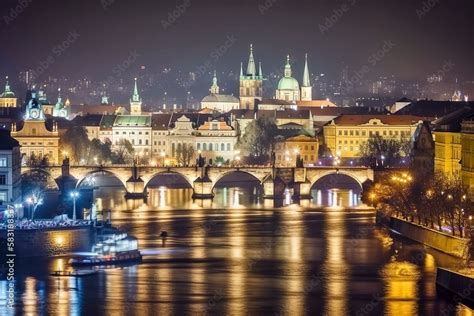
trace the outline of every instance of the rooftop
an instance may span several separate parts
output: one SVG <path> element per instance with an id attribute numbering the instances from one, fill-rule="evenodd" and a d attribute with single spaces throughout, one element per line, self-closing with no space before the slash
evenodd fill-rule
<path id="1" fill-rule="evenodd" d="M 144 127 L 151 126 L 151 116 L 149 115 L 118 115 L 115 120 L 114 125 L 115 126 L 140 126 Z"/>

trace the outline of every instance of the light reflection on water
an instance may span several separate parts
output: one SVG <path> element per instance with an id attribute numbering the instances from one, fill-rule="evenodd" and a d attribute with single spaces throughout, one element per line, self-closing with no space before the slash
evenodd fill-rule
<path id="1" fill-rule="evenodd" d="M 113 222 L 138 238 L 145 255 L 144 262 L 140 265 L 102 270 L 96 275 L 80 279 L 48 277 L 48 272 L 67 267 L 67 258 L 57 258 L 32 265 L 26 262 L 17 267 L 17 313 L 74 315 L 87 314 L 150 314 L 171 315 L 176 314 L 283 315 L 323 314 L 330 315 L 361 314 L 368 315 L 395 315 L 433 314 L 448 307 L 449 301 L 437 296 L 434 283 L 435 267 L 440 264 L 450 268 L 458 263 L 451 257 L 425 249 L 418 244 L 392 239 L 385 231 L 375 228 L 373 212 L 350 212 L 348 208 L 359 206 L 359 196 L 350 191 L 334 190 L 329 192 L 313 191 L 313 205 L 329 205 L 327 210 L 278 209 L 266 208 L 254 188 L 218 188 L 210 209 L 192 200 L 192 189 L 150 188 L 148 201 L 125 201 L 122 192 L 103 189 L 95 193 L 103 207 L 113 209 Z M 0 281 L 0 298 L 5 297 L 6 281 Z M 158 236 L 163 229 L 170 234 L 164 241 Z M 458 304 L 459 312 L 468 313 L 468 308 Z M 0 314 L 5 314 L 4 307 L 0 306 Z"/>

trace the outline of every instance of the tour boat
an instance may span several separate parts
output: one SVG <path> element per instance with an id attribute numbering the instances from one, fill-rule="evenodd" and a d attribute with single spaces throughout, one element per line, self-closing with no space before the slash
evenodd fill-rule
<path id="1" fill-rule="evenodd" d="M 142 258 L 140 251 L 138 249 L 138 242 L 136 238 L 129 236 L 125 233 L 114 233 L 112 234 L 104 234 L 98 236 L 98 242 L 93 246 L 91 255 L 81 256 L 77 256 L 70 259 L 69 263 L 74 266 L 109 265 L 132 262 L 139 262 Z"/>

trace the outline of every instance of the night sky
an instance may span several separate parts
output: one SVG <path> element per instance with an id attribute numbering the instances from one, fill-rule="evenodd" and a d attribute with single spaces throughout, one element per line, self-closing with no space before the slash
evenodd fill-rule
<path id="1" fill-rule="evenodd" d="M 370 56 L 380 50 L 384 42 L 389 41 L 394 44 L 374 66 L 371 75 L 384 75 L 393 74 L 403 79 L 423 79 L 427 74 L 437 72 L 447 60 L 455 63 L 454 73 L 464 79 L 472 79 L 474 64 L 474 28 L 470 19 L 474 14 L 474 3 L 469 0 L 425 0 L 434 6 L 419 18 L 424 2 L 415 0 L 348 0 L 344 1 L 324 0 L 275 0 L 247 1 L 225 0 L 216 1 L 196 0 L 163 1 L 127 0 L 85 0 L 75 1 L 53 0 L 1 0 L 0 5 L 0 32 L 3 44 L 0 53 L 0 75 L 37 67 L 52 54 L 55 59 L 44 73 L 59 76 L 86 76 L 98 79 L 104 78 L 135 51 L 140 55 L 127 71 L 133 72 L 144 64 L 151 71 L 161 71 L 165 66 L 192 72 L 210 60 L 214 69 L 238 72 L 240 61 L 247 60 L 249 43 L 254 43 L 256 59 L 263 62 L 264 73 L 282 68 L 287 52 L 302 61 L 305 52 L 309 53 L 312 72 L 338 76 L 344 64 L 349 65 L 351 73 L 367 64 Z M 66 40 L 71 32 L 77 32 L 80 36 L 58 56 L 57 45 Z M 231 37 L 228 50 L 216 58 L 215 50 Z M 177 6 L 185 7 L 174 22 L 168 16 L 174 11 L 178 12 Z M 24 4 L 17 17 L 12 19 L 11 9 Z M 327 23 L 326 19 L 342 11 L 334 23 Z M 302 63 L 296 63 L 295 70 L 301 74 Z M 321 25 L 325 25 L 325 30 L 321 32 Z"/>

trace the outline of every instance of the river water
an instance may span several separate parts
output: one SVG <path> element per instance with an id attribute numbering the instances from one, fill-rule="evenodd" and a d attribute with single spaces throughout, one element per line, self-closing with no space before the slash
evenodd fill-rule
<path id="1" fill-rule="evenodd" d="M 144 257 L 142 264 L 123 267 L 102 268 L 98 274 L 77 279 L 50 277 L 49 272 L 66 268 L 68 257 L 60 257 L 46 260 L 25 260 L 17 262 L 15 287 L 16 313 L 34 315 L 311 315 L 471 315 L 471 309 L 436 293 L 435 272 L 437 266 L 454 267 L 459 264 L 456 259 L 409 241 L 392 237 L 384 230 L 375 226 L 374 212 L 358 202 L 358 196 L 352 191 L 313 192 L 313 202 L 330 206 L 323 208 L 314 204 L 312 209 L 305 209 L 293 204 L 288 195 L 280 207 L 274 208 L 265 204 L 255 188 L 218 188 L 213 203 L 193 203 L 190 189 L 171 189 L 160 187 L 151 190 L 147 203 L 140 201 L 125 201 L 122 189 L 101 189 L 94 193 L 103 207 L 112 209 L 112 223 L 138 238 Z M 6 281 L 0 281 L 0 298 L 3 303 L 6 296 Z M 4 306 L 0 306 L 0 316 L 12 313 Z M 164 241 L 160 236 L 160 231 L 167 231 L 169 236 Z"/>

